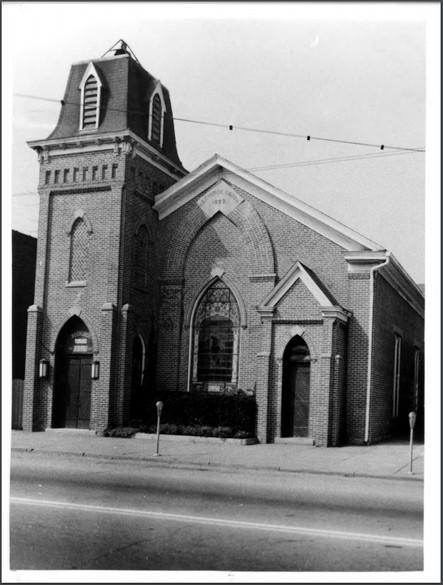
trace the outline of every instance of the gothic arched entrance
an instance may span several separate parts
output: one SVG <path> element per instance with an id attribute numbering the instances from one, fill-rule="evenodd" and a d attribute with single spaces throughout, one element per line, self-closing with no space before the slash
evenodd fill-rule
<path id="1" fill-rule="evenodd" d="M 308 437 L 309 433 L 309 413 L 310 391 L 310 355 L 308 347 L 304 341 L 300 336 L 295 336 L 288 344 L 283 355 L 283 376 L 282 399 L 281 437 Z"/>
<path id="2" fill-rule="evenodd" d="M 91 388 L 92 340 L 89 330 L 81 319 L 76 317 L 69 320 L 62 329 L 58 337 L 56 349 L 55 382 L 53 409 L 53 427 L 88 429 L 90 422 L 91 400 Z"/>

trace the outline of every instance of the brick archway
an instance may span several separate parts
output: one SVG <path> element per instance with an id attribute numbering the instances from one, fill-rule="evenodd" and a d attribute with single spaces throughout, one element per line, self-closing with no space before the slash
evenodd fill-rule
<path id="1" fill-rule="evenodd" d="M 255 263 L 252 271 L 256 274 L 269 274 L 274 273 L 274 255 L 271 240 L 262 219 L 250 202 L 244 201 L 226 216 L 240 231 L 252 247 Z M 165 278 L 183 278 L 185 262 L 190 246 L 203 227 L 211 220 L 196 203 L 181 222 L 176 234 L 176 245 L 169 250 L 166 265 Z"/>

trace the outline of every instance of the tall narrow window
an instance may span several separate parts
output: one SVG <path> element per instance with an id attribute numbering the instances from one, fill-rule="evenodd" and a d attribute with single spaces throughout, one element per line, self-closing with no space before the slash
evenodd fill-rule
<path id="1" fill-rule="evenodd" d="M 153 99 L 152 118 L 151 125 L 152 123 L 151 139 L 155 144 L 160 144 L 161 134 L 161 103 L 160 98 L 158 94 L 156 94 Z"/>
<path id="2" fill-rule="evenodd" d="M 86 82 L 84 91 L 83 110 L 83 128 L 95 128 L 97 124 L 98 108 L 98 87 L 97 80 L 91 75 Z"/>
<path id="3" fill-rule="evenodd" d="M 400 386 L 401 346 L 402 337 L 398 334 L 395 334 L 394 357 L 394 367 L 393 390 L 393 416 L 398 418 L 399 414 L 400 390 Z"/>
<path id="4" fill-rule="evenodd" d="M 93 63 L 91 62 L 86 69 L 79 87 L 81 93 L 80 130 L 93 130 L 99 127 L 99 118 L 102 83 L 101 82 L 97 71 Z"/>
<path id="5" fill-rule="evenodd" d="M 90 239 L 88 229 L 84 221 L 79 217 L 75 222 L 72 229 L 71 234 L 70 264 L 69 269 L 69 281 L 85 281 L 87 278 L 89 267 L 89 241 Z"/>
<path id="6" fill-rule="evenodd" d="M 162 147 L 163 143 L 164 127 L 164 117 L 166 109 L 165 102 L 163 95 L 161 84 L 162 83 L 158 82 L 150 101 L 149 108 L 149 126 L 148 139 L 156 145 Z"/>
<path id="7" fill-rule="evenodd" d="M 209 287 L 203 295 L 197 308 L 194 320 L 193 367 L 192 379 L 194 383 L 207 383 L 210 390 L 215 389 L 224 383 L 235 384 L 237 380 L 238 346 L 239 338 L 239 309 L 233 293 L 221 280 L 217 280 L 214 284 Z"/>

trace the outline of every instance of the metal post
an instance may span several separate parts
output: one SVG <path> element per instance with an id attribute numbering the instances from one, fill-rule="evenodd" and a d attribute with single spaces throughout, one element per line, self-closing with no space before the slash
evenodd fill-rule
<path id="1" fill-rule="evenodd" d="M 412 474 L 413 472 L 413 435 L 416 418 L 416 413 L 414 412 L 410 412 L 409 414 L 410 436 L 410 442 L 409 463 L 409 473 Z"/>
<path id="2" fill-rule="evenodd" d="M 163 406 L 163 402 L 159 401 L 156 403 L 157 413 L 157 433 L 156 448 L 156 452 L 154 456 L 160 456 L 159 450 L 160 434 L 160 422 L 161 414 Z"/>

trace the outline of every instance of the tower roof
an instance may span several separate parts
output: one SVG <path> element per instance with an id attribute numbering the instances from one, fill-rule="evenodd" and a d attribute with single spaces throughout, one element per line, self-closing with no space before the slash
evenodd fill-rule
<path id="1" fill-rule="evenodd" d="M 167 88 L 141 66 L 134 56 L 127 51 L 126 44 L 122 42 L 122 47 L 114 51 L 108 51 L 103 58 L 72 64 L 57 125 L 47 140 L 61 139 L 106 133 L 126 131 L 128 130 L 155 148 L 173 162 L 182 167 L 177 151 L 171 101 Z M 92 63 L 101 83 L 100 113 L 98 128 L 80 129 L 81 105 L 81 85 L 86 69 Z M 163 140 L 161 145 L 149 140 L 149 106 L 152 95 L 160 85 L 165 107 Z"/>

